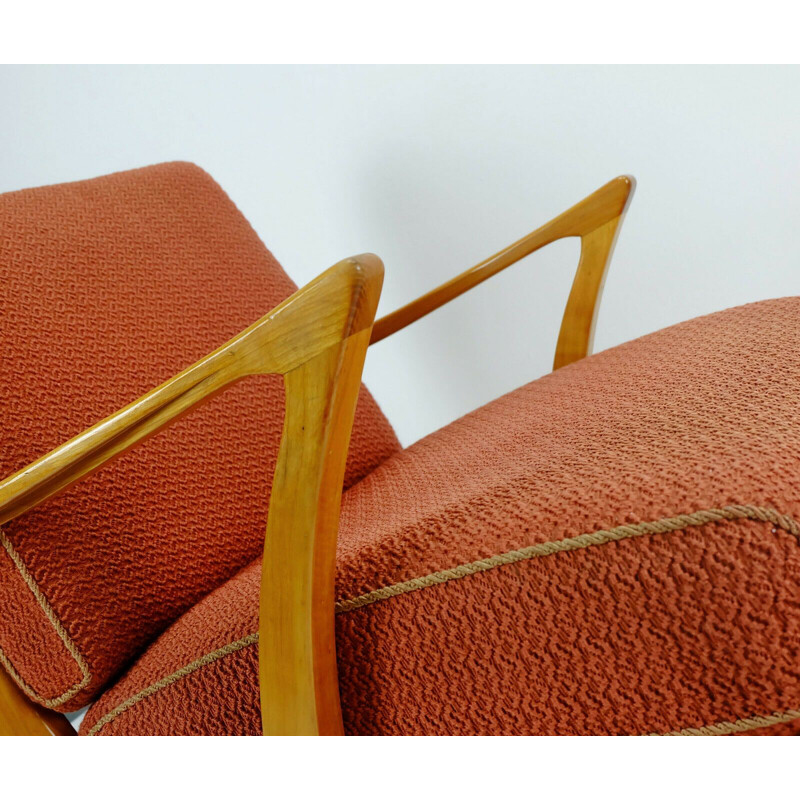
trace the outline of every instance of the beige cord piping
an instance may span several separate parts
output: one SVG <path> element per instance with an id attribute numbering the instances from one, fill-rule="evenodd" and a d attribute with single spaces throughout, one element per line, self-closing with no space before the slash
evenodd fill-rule
<path id="1" fill-rule="evenodd" d="M 91 677 L 88 665 L 67 632 L 24 563 L 2 530 L 0 528 L 0 542 L 7 553 L 68 652 L 77 665 L 82 677 L 77 683 L 55 698 L 44 698 L 25 682 L 0 648 L 0 662 L 12 678 L 25 693 L 38 703 L 48 708 L 56 708 L 69 700 L 89 684 Z"/>
<path id="2" fill-rule="evenodd" d="M 659 533 L 665 533 L 724 520 L 748 519 L 771 523 L 800 539 L 800 526 L 794 520 L 771 509 L 754 506 L 732 505 L 654 521 L 622 526 L 567 538 L 553 542 L 547 542 L 508 552 L 375 590 L 354 598 L 340 601 L 336 605 L 336 613 L 342 613 L 392 597 L 454 580 L 505 565 L 562 552 L 568 552 L 600 544 Z"/>
<path id="3" fill-rule="evenodd" d="M 779 712 L 766 716 L 755 716 L 730 722 L 724 721 L 711 725 L 698 728 L 687 728 L 663 734 L 655 733 L 649 735 L 654 736 L 718 736 L 745 732 L 782 723 L 790 722 L 800 719 L 800 710 L 790 710 L 783 712 Z"/>
<path id="4" fill-rule="evenodd" d="M 345 613 L 393 597 L 430 587 L 506 565 L 561 552 L 568 552 L 624 539 L 675 531 L 719 521 L 748 519 L 768 523 L 791 534 L 800 540 L 800 525 L 793 519 L 770 508 L 748 505 L 731 505 L 647 522 L 619 526 L 611 529 L 539 544 L 472 562 L 378 589 L 357 597 L 336 602 L 336 614 Z M 132 696 L 103 716 L 89 731 L 89 735 L 96 735 L 100 729 L 140 701 L 210 663 L 259 641 L 256 632 L 205 655 Z M 723 721 L 699 728 L 688 728 L 663 734 L 655 733 L 649 735 L 722 735 L 765 727 L 800 718 L 800 710 L 789 710 L 765 716 L 756 716 L 731 722 Z"/>
<path id="5" fill-rule="evenodd" d="M 256 632 L 205 655 L 158 681 L 124 701 L 98 720 L 96 724 L 90 729 L 88 735 L 93 736 L 107 723 L 126 711 L 135 704 L 199 669 L 217 660 L 258 642 L 259 634 Z"/>

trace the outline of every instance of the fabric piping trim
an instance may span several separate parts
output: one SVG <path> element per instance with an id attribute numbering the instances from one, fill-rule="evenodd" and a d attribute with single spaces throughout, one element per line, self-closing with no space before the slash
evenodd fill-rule
<path id="1" fill-rule="evenodd" d="M 800 541 L 800 525 L 792 518 L 769 508 L 750 505 L 730 505 L 717 509 L 711 509 L 659 519 L 655 521 L 623 525 L 614 528 L 538 544 L 475 561 L 381 588 L 350 599 L 339 600 L 335 606 L 336 614 L 344 613 L 394 597 L 490 570 L 494 568 L 563 552 L 568 552 L 616 541 L 661 533 L 666 533 L 726 520 L 751 520 L 769 523 L 791 534 Z M 203 667 L 217 660 L 258 642 L 259 634 L 255 632 L 199 658 L 128 698 L 98 720 L 87 735 L 95 735 L 107 724 L 139 702 Z M 697 728 L 686 728 L 665 733 L 650 733 L 654 736 L 714 736 L 742 732 L 800 719 L 800 710 L 788 710 L 764 716 L 757 715 L 732 722 L 723 721 Z"/>
<path id="2" fill-rule="evenodd" d="M 78 682 L 55 698 L 44 698 L 38 693 L 24 680 L 4 653 L 0 647 L 0 662 L 18 686 L 32 699 L 44 707 L 53 709 L 67 702 L 90 683 L 91 675 L 87 662 L 79 651 L 23 561 L 6 536 L 0 528 L 0 542 L 49 622 L 64 645 L 67 651 L 78 667 L 82 677 Z"/>

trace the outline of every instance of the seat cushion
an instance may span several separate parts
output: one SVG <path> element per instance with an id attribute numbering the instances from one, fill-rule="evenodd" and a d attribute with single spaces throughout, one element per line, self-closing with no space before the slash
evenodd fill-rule
<path id="1" fill-rule="evenodd" d="M 800 371 L 800 297 L 754 304 L 686 322 L 568 366 L 485 406 L 388 459 L 343 497 L 337 579 L 337 642 L 345 730 L 354 734 L 647 734 L 794 733 L 800 730 Z M 80 730 L 92 734 L 258 733 L 257 646 L 259 567 L 257 561 L 190 611 L 154 644 L 124 678 L 91 708 Z"/>
<path id="2" fill-rule="evenodd" d="M 0 195 L 0 285 L 3 289 L 0 396 L 0 475 L 9 475 L 195 362 L 264 315 L 297 288 L 230 200 L 206 173 L 189 163 L 169 163 L 81 182 Z M 0 530 L 0 660 L 33 699 L 64 711 L 81 707 L 151 639 L 188 608 L 255 558 L 262 549 L 270 485 L 282 429 L 283 389 L 281 377 L 267 376 L 244 380 L 86 480 Z M 361 391 L 347 470 L 347 486 L 359 480 L 400 446 L 391 428 L 366 390 Z"/>

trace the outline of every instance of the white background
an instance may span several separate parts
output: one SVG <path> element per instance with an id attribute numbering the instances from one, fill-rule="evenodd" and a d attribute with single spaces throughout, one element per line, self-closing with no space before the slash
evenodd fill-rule
<path id="1" fill-rule="evenodd" d="M 611 69 L 572 70 L 533 67 L 520 74 L 469 70 L 451 78 L 405 69 L 395 80 L 321 76 L 311 83 L 270 70 L 202 81 L 153 71 L 24 75 L 0 69 L 0 189 L 77 178 L 166 158 L 194 158 L 216 174 L 299 281 L 339 256 L 328 249 L 374 249 L 391 258 L 384 309 L 395 306 L 536 225 L 618 171 L 635 172 L 641 185 L 610 275 L 597 343 L 599 347 L 703 310 L 770 295 L 795 293 L 797 268 L 797 70 Z M 22 62 L 410 62 L 789 62 L 797 60 L 796 3 L 762 0 L 758 5 L 707 0 L 522 3 L 517 0 L 407 0 L 400 6 L 365 0 L 256 1 L 118 0 L 30 0 L 2 8 L 0 58 Z M 32 788 L 68 799 L 114 795 L 121 800 L 244 792 L 290 796 L 406 798 L 410 792 L 466 798 L 547 797 L 616 798 L 761 795 L 766 784 L 780 792 L 796 784 L 792 738 L 632 739 L 429 739 L 293 740 L 127 739 L 110 737 L 71 745 L 64 740 L 5 739 L 3 797 L 30 797 Z M 483 285 L 484 303 L 467 296 L 397 341 L 377 347 L 367 371 L 406 441 L 502 389 L 482 381 L 504 363 L 511 386 L 547 369 L 574 254 L 540 253 L 526 266 Z M 516 302 L 479 321 L 480 306 L 503 297 Z M 506 323 L 518 349 L 500 357 Z M 279 252 L 277 236 L 295 237 L 295 252 Z M 348 210 L 349 227 L 339 228 L 319 211 L 338 219 Z M 349 194 L 326 195 L 345 178 Z M 483 337 L 491 337 L 486 351 L 471 354 Z M 462 326 L 451 336 L 447 313 Z"/>
<path id="2" fill-rule="evenodd" d="M 639 185 L 612 262 L 598 324 L 595 350 L 600 350 L 681 320 L 745 302 L 800 292 L 800 70 L 793 67 L 266 67 L 4 67 L 0 74 L 0 191 L 78 179 L 172 159 L 193 160 L 211 173 L 235 201 L 296 282 L 301 284 L 342 257 L 369 250 L 382 256 L 388 269 L 379 315 L 396 308 L 532 230 L 619 173 L 635 174 Z M 369 352 L 365 378 L 405 444 L 549 370 L 562 311 L 577 260 L 579 241 L 571 239 L 548 247 Z"/>

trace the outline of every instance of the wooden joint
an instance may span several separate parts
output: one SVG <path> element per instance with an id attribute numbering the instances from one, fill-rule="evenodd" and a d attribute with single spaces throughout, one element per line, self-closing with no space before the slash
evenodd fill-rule
<path id="1" fill-rule="evenodd" d="M 581 238 L 581 258 L 566 307 L 556 350 L 554 369 L 587 355 L 590 351 L 598 305 L 605 275 L 622 218 L 630 202 L 635 185 L 635 178 L 625 175 L 614 179 L 574 206 L 528 235 L 414 301 L 378 320 L 374 326 L 371 343 L 375 343 L 400 330 L 537 250 L 559 239 L 577 236 Z"/>

